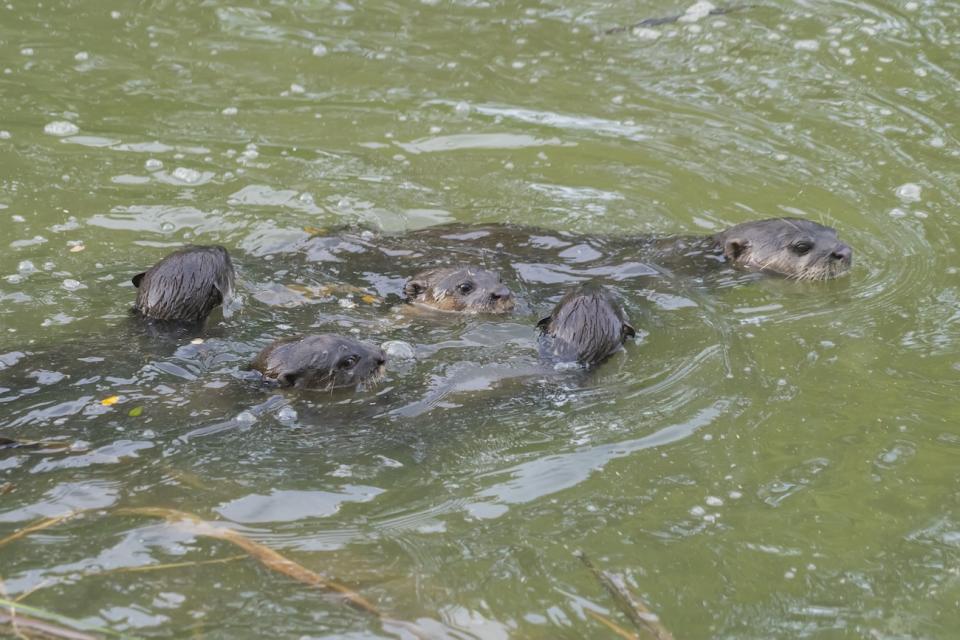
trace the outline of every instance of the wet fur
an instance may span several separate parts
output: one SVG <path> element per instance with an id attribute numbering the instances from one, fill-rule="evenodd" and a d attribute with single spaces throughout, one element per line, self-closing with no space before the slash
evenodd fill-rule
<path id="1" fill-rule="evenodd" d="M 712 237 L 713 248 L 736 267 L 748 270 L 777 274 L 790 279 L 816 281 L 834 278 L 847 272 L 852 265 L 852 249 L 839 240 L 835 230 L 812 221 L 798 218 L 777 218 L 750 222 L 734 226 Z M 800 255 L 792 248 L 801 242 L 809 244 L 812 248 Z"/>
<path id="2" fill-rule="evenodd" d="M 165 257 L 147 271 L 133 277 L 132 282 L 138 289 L 134 311 L 146 318 L 159 321 L 192 324 L 202 324 L 216 307 L 232 299 L 234 289 L 234 270 L 227 250 L 220 246 L 195 246 L 177 251 Z"/>
<path id="3" fill-rule="evenodd" d="M 621 308 L 607 289 L 595 284 L 586 284 L 567 292 L 558 303 L 550 315 L 540 320 L 537 326 L 540 331 L 540 353 L 545 360 L 556 363 L 575 362 L 585 367 L 596 366 L 621 349 L 626 339 L 635 336 L 635 330 L 628 322 Z"/>
<path id="4" fill-rule="evenodd" d="M 450 312 L 507 313 L 514 308 L 514 299 L 512 293 L 502 282 L 498 273 L 471 266 L 432 269 L 419 273 L 408 281 L 404 287 L 404 293 L 409 301 L 422 304 L 436 310 Z M 462 294 L 457 287 L 464 282 L 469 282 L 475 287 L 469 294 Z"/>
<path id="5" fill-rule="evenodd" d="M 327 390 L 346 387 L 374 387 L 382 378 L 385 370 L 386 354 L 377 347 L 346 337 L 333 334 L 318 334 L 279 340 L 264 348 L 251 363 L 251 369 L 258 371 L 266 378 L 274 380 L 282 385 Z M 347 370 L 339 366 L 343 358 L 350 355 L 358 357 L 357 363 Z"/>

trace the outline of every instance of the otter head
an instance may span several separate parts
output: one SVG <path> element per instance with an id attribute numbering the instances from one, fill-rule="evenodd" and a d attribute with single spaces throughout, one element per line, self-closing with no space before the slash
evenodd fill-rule
<path id="1" fill-rule="evenodd" d="M 566 293 L 548 316 L 540 320 L 537 325 L 540 332 L 540 349 L 542 358 L 554 362 L 575 362 L 587 368 L 598 364 L 621 349 L 625 340 L 636 335 L 634 328 L 629 324 L 621 308 L 607 289 L 596 284 L 588 283 Z"/>
<path id="2" fill-rule="evenodd" d="M 796 280 L 824 280 L 836 277 L 848 271 L 852 263 L 852 248 L 839 240 L 834 229 L 808 220 L 795 218 L 778 218 L 739 224 L 712 237 L 719 250 L 735 267 L 778 274 Z"/>
<path id="3" fill-rule="evenodd" d="M 251 364 L 251 368 L 285 386 L 295 386 L 299 388 L 315 388 L 327 390 L 346 387 L 373 387 L 379 382 L 385 372 L 386 354 L 379 348 L 350 338 L 332 334 L 319 334 L 276 341 L 262 350 Z"/>
<path id="4" fill-rule="evenodd" d="M 438 310 L 456 312 L 495 313 L 506 313 L 513 309 L 514 301 L 511 291 L 503 284 L 499 274 L 485 269 L 469 266 L 448 268 L 439 268 L 426 271 L 415 276 L 404 285 L 404 293 L 411 302 L 420 303 Z"/>
<path id="5" fill-rule="evenodd" d="M 220 246 L 195 246 L 177 251 L 165 257 L 147 271 L 133 277 L 132 282 L 138 289 L 134 310 L 146 318 L 163 321 L 197 324 L 203 323 L 212 310 L 232 298 L 234 285 L 234 270 L 227 250 Z"/>

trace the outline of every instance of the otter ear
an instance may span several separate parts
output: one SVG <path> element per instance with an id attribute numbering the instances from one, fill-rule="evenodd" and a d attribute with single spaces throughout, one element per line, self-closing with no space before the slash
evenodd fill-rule
<path id="1" fill-rule="evenodd" d="M 623 340 L 635 338 L 636 334 L 636 330 L 628 323 L 624 322 L 621 331 Z"/>
<path id="2" fill-rule="evenodd" d="M 410 299 L 414 299 L 425 291 L 426 287 L 423 283 L 413 280 L 411 280 L 405 284 L 403 291 L 406 297 Z"/>
<path id="3" fill-rule="evenodd" d="M 736 238 L 729 238 L 724 240 L 723 253 L 725 258 L 731 261 L 738 259 L 749 246 L 749 242 L 745 240 Z"/>
<path id="4" fill-rule="evenodd" d="M 132 277 L 132 282 L 135 287 L 139 288 L 141 282 L 145 276 L 147 272 L 142 272 Z"/>
<path id="5" fill-rule="evenodd" d="M 548 315 L 538 321 L 536 326 L 542 333 L 546 333 L 552 320 L 552 316 Z"/>

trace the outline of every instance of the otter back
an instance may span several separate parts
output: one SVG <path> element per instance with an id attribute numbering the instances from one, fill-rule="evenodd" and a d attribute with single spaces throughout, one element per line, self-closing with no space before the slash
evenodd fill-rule
<path id="1" fill-rule="evenodd" d="M 606 288 L 592 283 L 588 283 L 568 292 L 562 297 L 550 315 L 540 320 L 537 326 L 541 332 L 539 343 L 541 357 L 550 363 L 576 363 L 585 367 L 595 366 L 621 349 L 625 339 L 635 336 L 635 330 L 627 321 L 623 311 Z"/>
<path id="2" fill-rule="evenodd" d="M 232 298 L 234 286 L 234 270 L 227 250 L 220 246 L 198 246 L 183 249 L 168 255 L 147 271 L 133 277 L 132 282 L 138 289 L 134 310 L 147 318 L 163 321 L 202 324 L 213 309 Z"/>

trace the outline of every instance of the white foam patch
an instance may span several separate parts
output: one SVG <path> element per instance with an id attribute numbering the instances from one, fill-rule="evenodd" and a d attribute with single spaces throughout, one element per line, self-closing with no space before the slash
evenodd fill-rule
<path id="1" fill-rule="evenodd" d="M 157 171 L 153 176 L 161 182 L 173 185 L 184 186 L 197 186 L 205 184 L 209 182 L 214 178 L 215 174 L 210 171 L 201 172 L 193 169 L 182 167 L 178 167 L 171 172 Z"/>
<path id="2" fill-rule="evenodd" d="M 662 36 L 661 32 L 655 29 L 644 27 L 637 27 L 632 30 L 632 35 L 639 39 L 651 41 L 656 40 Z"/>
<path id="3" fill-rule="evenodd" d="M 53 121 L 44 126 L 44 133 L 55 136 L 69 136 L 77 134 L 79 131 L 79 127 L 73 123 L 66 121 Z"/>
<path id="4" fill-rule="evenodd" d="M 684 15 L 679 18 L 677 22 L 688 23 L 696 22 L 710 15 L 710 12 L 717 8 L 711 2 L 703 1 L 698 1 L 686 9 Z"/>

